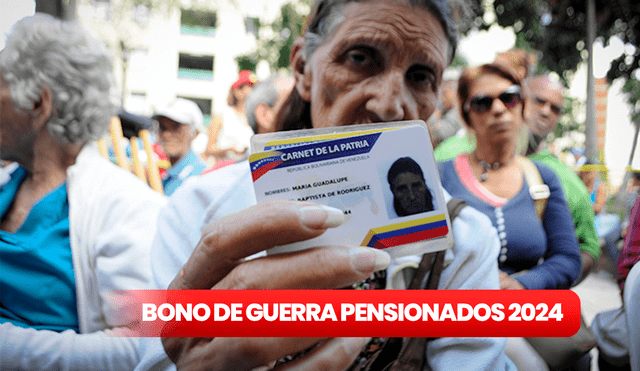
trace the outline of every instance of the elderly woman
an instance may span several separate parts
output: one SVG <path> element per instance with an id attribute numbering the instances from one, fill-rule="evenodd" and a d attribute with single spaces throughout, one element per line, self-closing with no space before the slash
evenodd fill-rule
<path id="1" fill-rule="evenodd" d="M 278 114 L 281 131 L 400 120 L 426 120 L 434 112 L 444 69 L 454 56 L 456 37 L 448 2 L 437 0 L 391 1 L 317 0 L 313 7 L 304 36 L 295 42 L 290 58 L 296 86 Z M 271 247 L 312 238 L 343 223 L 342 210 L 308 203 L 277 202 L 256 204 L 249 166 L 244 162 L 218 170 L 188 184 L 173 195 L 167 208 L 161 212 L 152 260 L 156 287 L 176 289 L 296 289 L 341 288 L 361 281 L 390 265 L 389 255 L 382 251 L 357 246 L 323 246 L 293 253 L 246 260 L 241 259 Z M 278 339 L 230 338 L 199 339 L 164 338 L 161 345 L 157 339 L 142 342 L 145 355 L 139 369 L 173 368 L 167 356 L 181 369 L 237 369 L 270 368 L 276 360 L 318 344 L 314 349 L 277 368 L 284 370 L 342 370 L 352 364 L 368 339 L 282 338 Z M 495 289 L 499 288 L 497 266 L 498 244 L 497 235 L 486 216 L 466 206 L 452 225 L 456 244 L 445 256 L 446 266 L 439 280 L 441 289 Z M 503 370 L 508 367 L 503 348 L 506 340 L 498 338 L 441 338 L 429 342 L 425 350 L 428 366 L 435 370 Z"/>
<path id="2" fill-rule="evenodd" d="M 5 47 L 0 53 L 0 158 L 20 164 L 0 190 L 0 340 L 0 367 L 4 369 L 47 370 L 131 370 L 138 362 L 137 339 L 111 336 L 119 334 L 127 323 L 121 312 L 121 302 L 110 290 L 147 288 L 151 274 L 147 263 L 151 234 L 155 232 L 155 219 L 164 199 L 131 174 L 122 170 L 101 157 L 92 142 L 104 133 L 114 110 L 108 99 L 112 79 L 110 57 L 104 45 L 89 36 L 86 30 L 76 25 L 59 21 L 45 15 L 36 15 L 19 21 L 8 36 Z"/>
<path id="3" fill-rule="evenodd" d="M 542 216 L 537 214 L 521 160 L 517 152 L 518 140 L 522 136 L 523 122 L 523 103 L 520 93 L 520 79 L 508 66 L 495 63 L 464 70 L 459 81 L 458 95 L 462 116 L 467 127 L 476 136 L 477 146 L 474 152 L 460 155 L 455 159 L 440 164 L 440 173 L 443 186 L 453 196 L 464 200 L 472 206 L 487 215 L 498 230 L 502 248 L 499 256 L 500 284 L 502 289 L 567 289 L 579 277 L 581 265 L 579 247 L 575 232 L 571 214 L 566 203 L 560 183 L 555 173 L 544 165 L 536 164 L 535 168 L 550 191 Z M 541 369 L 526 367 L 514 360 L 520 369 Z"/>

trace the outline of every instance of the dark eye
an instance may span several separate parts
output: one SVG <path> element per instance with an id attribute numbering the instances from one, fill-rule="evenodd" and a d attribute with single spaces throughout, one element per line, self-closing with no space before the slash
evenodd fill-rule
<path id="1" fill-rule="evenodd" d="M 366 54 L 359 50 L 351 50 L 347 55 L 348 60 L 352 63 L 359 66 L 363 66 L 369 63 L 370 61 L 370 57 Z"/>
<path id="2" fill-rule="evenodd" d="M 378 68 L 380 63 L 380 59 L 379 54 L 375 48 L 364 46 L 356 46 L 346 52 L 345 57 L 344 55 L 346 65 L 352 68 L 362 70 L 362 72 L 370 72 Z"/>
<path id="3" fill-rule="evenodd" d="M 434 84 L 436 79 L 434 72 L 430 68 L 422 66 L 415 66 L 411 67 L 407 73 L 407 78 L 410 83 L 415 84 L 421 86 L 430 86 Z"/>

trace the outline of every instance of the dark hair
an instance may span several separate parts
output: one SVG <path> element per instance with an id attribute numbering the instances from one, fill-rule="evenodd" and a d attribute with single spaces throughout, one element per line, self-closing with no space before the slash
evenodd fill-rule
<path id="1" fill-rule="evenodd" d="M 294 88 L 284 102 L 276 115 L 277 131 L 286 131 L 312 128 L 311 115 L 311 107 L 310 102 L 305 101 L 299 94 L 296 88 Z"/>
<path id="2" fill-rule="evenodd" d="M 494 63 L 500 63 L 509 64 L 514 68 L 514 72 L 518 75 L 522 81 L 530 77 L 535 71 L 537 67 L 537 58 L 534 53 L 529 52 L 523 49 L 514 48 L 498 54 L 495 58 Z"/>
<path id="3" fill-rule="evenodd" d="M 424 183 L 424 175 L 419 164 L 409 157 L 402 157 L 395 161 L 390 168 L 387 176 L 387 180 L 390 186 L 393 187 L 393 183 L 397 177 L 399 175 L 403 173 L 412 173 L 420 176 Z M 427 189 L 425 197 L 426 198 L 425 202 L 427 209 L 426 211 L 430 211 L 434 209 L 433 204 L 433 197 L 425 182 L 425 186 Z M 402 207 L 399 200 L 394 196 L 394 208 L 398 216 L 405 216 L 410 215 Z"/>
<path id="4" fill-rule="evenodd" d="M 495 75 L 511 81 L 515 85 L 522 85 L 522 79 L 512 67 L 506 64 L 495 62 L 494 63 L 486 64 L 479 66 L 465 69 L 462 73 L 458 82 L 458 90 L 459 110 L 465 124 L 471 128 L 468 111 L 464 108 L 469 98 L 471 87 L 479 77 L 487 75 Z"/>
<path id="5" fill-rule="evenodd" d="M 357 2 L 376 1 L 374 0 L 316 0 L 307 19 L 307 23 L 304 33 L 305 42 L 303 52 L 308 60 L 315 50 L 322 45 L 340 23 L 339 16 L 342 10 L 348 3 Z M 462 10 L 466 9 L 461 0 L 397 0 L 401 2 L 426 8 L 437 18 L 443 28 L 449 42 L 448 64 L 452 61 L 457 47 L 458 29 L 454 13 L 454 2 L 459 6 L 455 9 Z M 294 88 L 277 114 L 278 131 L 285 131 L 312 128 L 310 103 L 304 100 Z"/>
<path id="6" fill-rule="evenodd" d="M 397 176 L 402 173 L 410 172 L 419 175 L 424 181 L 424 175 L 420 166 L 412 158 L 408 157 L 402 157 L 394 162 L 389 170 L 387 178 L 389 185 L 391 185 Z"/>

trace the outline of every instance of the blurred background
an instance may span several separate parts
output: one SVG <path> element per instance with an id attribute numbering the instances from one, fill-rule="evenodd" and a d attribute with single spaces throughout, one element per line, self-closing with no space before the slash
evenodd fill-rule
<path id="1" fill-rule="evenodd" d="M 112 97 L 125 111 L 149 117 L 155 108 L 178 96 L 196 101 L 205 115 L 205 124 L 226 105 L 229 88 L 240 70 L 247 69 L 255 72 L 259 80 L 288 67 L 288 57 L 292 42 L 301 32 L 312 1 L 307 0 L 0 0 L 0 33 L 5 34 L 16 20 L 37 10 L 82 22 L 113 51 L 117 87 Z M 628 1 L 578 0 L 470 0 L 471 7 L 459 10 L 462 38 L 453 68 L 462 68 L 492 61 L 498 53 L 517 47 L 527 50 L 537 57 L 538 71 L 550 71 L 568 86 L 563 116 L 554 134 L 548 139 L 555 154 L 571 166 L 575 161 L 571 150 L 581 149 L 593 162 L 606 165 L 605 177 L 611 191 L 623 185 L 626 170 L 640 170 L 640 154 L 634 153 L 640 121 L 640 78 L 638 41 L 640 16 L 640 5 Z M 0 38 L 0 49 L 4 44 L 4 34 Z"/>

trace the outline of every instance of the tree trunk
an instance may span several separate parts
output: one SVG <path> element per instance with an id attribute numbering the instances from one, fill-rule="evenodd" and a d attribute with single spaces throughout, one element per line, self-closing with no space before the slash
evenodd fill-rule
<path id="1" fill-rule="evenodd" d="M 595 0 L 588 0 L 587 5 L 587 38 L 586 43 L 589 56 L 588 63 L 587 88 L 586 111 L 585 134 L 585 154 L 587 158 L 594 163 L 598 163 L 598 152 L 596 135 L 596 118 L 595 83 L 593 68 L 594 61 L 593 50 L 593 44 L 595 40 L 596 31 Z"/>

